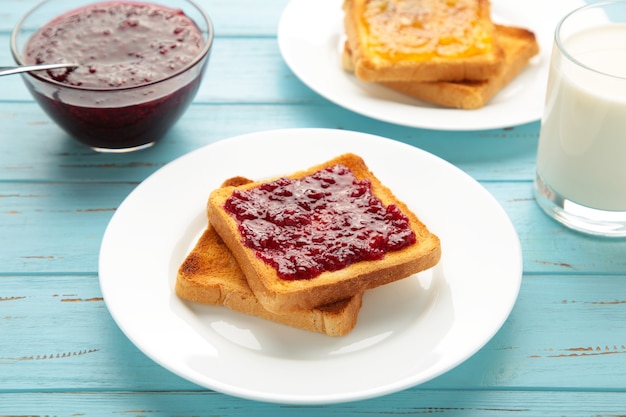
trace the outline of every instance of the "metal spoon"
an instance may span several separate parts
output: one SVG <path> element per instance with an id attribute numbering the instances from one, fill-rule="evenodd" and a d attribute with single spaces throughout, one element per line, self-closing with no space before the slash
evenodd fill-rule
<path id="1" fill-rule="evenodd" d="M 43 70 L 63 68 L 73 68 L 78 66 L 78 64 L 68 63 L 59 63 L 55 64 L 46 64 L 32 65 L 20 66 L 4 67 L 0 67 L 0 76 L 8 75 L 13 74 L 24 72 Z"/>

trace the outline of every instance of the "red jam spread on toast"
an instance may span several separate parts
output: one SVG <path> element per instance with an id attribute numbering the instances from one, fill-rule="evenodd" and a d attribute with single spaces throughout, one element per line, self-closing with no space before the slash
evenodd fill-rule
<path id="1" fill-rule="evenodd" d="M 80 8 L 53 19 L 30 38 L 25 50 L 26 63 L 38 64 L 64 62 L 75 62 L 81 65 L 75 69 L 49 70 L 44 76 L 69 85 L 92 88 L 114 88 L 135 86 L 162 79 L 177 72 L 189 64 L 202 51 L 204 39 L 196 24 L 180 10 L 152 4 L 133 2 L 105 2 Z"/>
<path id="2" fill-rule="evenodd" d="M 415 232 L 410 228 L 409 220 L 395 204 L 386 206 L 372 193 L 370 180 L 358 180 L 349 168 L 343 165 L 335 165 L 300 179 L 283 178 L 246 190 L 235 190 L 225 203 L 225 210 L 237 220 L 244 245 L 253 250 L 260 259 L 274 267 L 281 279 L 290 280 L 311 279 L 326 271 L 336 271 L 357 262 L 382 259 L 388 252 L 399 250 L 416 242 Z"/>

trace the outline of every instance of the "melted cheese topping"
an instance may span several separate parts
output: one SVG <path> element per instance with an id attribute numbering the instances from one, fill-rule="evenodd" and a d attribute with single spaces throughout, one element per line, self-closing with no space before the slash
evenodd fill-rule
<path id="1" fill-rule="evenodd" d="M 368 0 L 364 6 L 362 23 L 370 40 L 369 48 L 381 57 L 393 61 L 409 59 L 414 60 L 424 60 L 436 57 L 465 57 L 485 53 L 492 49 L 492 33 L 493 27 L 490 20 L 481 19 L 481 11 L 478 0 Z"/>

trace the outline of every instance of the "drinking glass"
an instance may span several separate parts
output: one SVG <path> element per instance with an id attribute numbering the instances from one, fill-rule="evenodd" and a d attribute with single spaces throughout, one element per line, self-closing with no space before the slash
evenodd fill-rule
<path id="1" fill-rule="evenodd" d="M 626 236 L 626 0 L 612 0 L 587 5 L 573 11 L 563 18 L 557 26 L 555 33 L 545 105 L 538 146 L 535 186 L 535 197 L 540 207 L 549 215 L 572 229 L 591 234 L 609 236 Z"/>

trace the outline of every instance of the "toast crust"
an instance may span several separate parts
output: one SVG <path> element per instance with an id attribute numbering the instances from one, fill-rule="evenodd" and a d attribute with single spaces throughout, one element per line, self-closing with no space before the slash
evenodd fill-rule
<path id="1" fill-rule="evenodd" d="M 385 205 L 395 204 L 409 219 L 411 228 L 416 234 L 417 242 L 401 250 L 387 253 L 384 258 L 376 261 L 364 261 L 355 263 L 337 271 L 323 273 L 315 278 L 306 280 L 284 280 L 279 277 L 275 269 L 255 256 L 255 252 L 242 244 L 237 221 L 225 211 L 224 204 L 235 189 L 245 190 L 259 186 L 262 182 L 257 182 L 236 187 L 226 187 L 213 191 L 208 199 L 207 209 L 209 220 L 232 252 L 247 279 L 249 286 L 266 310 L 278 313 L 308 309 L 338 301 L 372 288 L 404 278 L 433 266 L 440 260 L 441 250 L 439 238 L 430 231 L 405 204 L 397 199 L 369 170 L 361 158 L 353 154 L 344 154 L 326 162 L 288 176 L 291 179 L 302 178 L 327 167 L 342 164 L 350 168 L 358 180 L 367 178 L 371 181 L 372 191 Z"/>
<path id="2" fill-rule="evenodd" d="M 495 27 L 490 16 L 490 0 L 456 0 L 452 2 L 444 2 L 433 0 L 344 0 L 344 28 L 349 46 L 353 53 L 354 73 L 361 80 L 370 82 L 393 81 L 437 81 L 484 80 L 496 74 L 503 65 L 504 53 L 495 41 Z"/>

